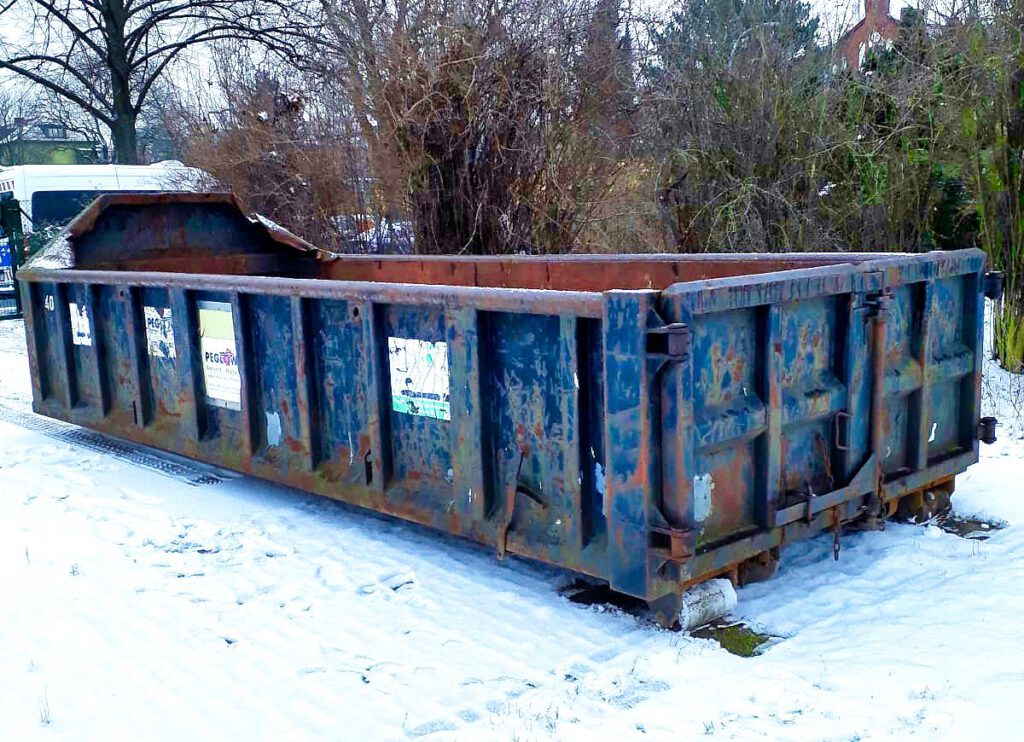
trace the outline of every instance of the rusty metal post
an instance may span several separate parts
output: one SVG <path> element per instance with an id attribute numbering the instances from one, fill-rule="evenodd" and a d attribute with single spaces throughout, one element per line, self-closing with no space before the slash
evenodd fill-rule
<path id="1" fill-rule="evenodd" d="M 651 511 L 660 475 L 657 449 L 660 442 L 659 430 L 655 427 L 655 411 L 646 351 L 647 324 L 646 318 L 656 298 L 656 292 L 624 291 L 605 294 L 604 338 L 605 372 L 605 447 L 607 459 L 607 474 L 604 510 L 608 518 L 607 576 L 611 587 L 617 591 L 650 599 L 648 594 L 653 578 L 647 556 L 649 548 Z"/>
<path id="2" fill-rule="evenodd" d="M 765 307 L 763 321 L 764 353 L 761 391 L 766 413 L 766 434 L 759 443 L 765 473 L 762 483 L 764 490 L 758 501 L 758 520 L 764 528 L 776 527 L 777 510 L 783 493 L 782 477 L 783 465 L 782 440 L 782 388 L 781 384 L 782 364 L 781 310 L 778 305 Z"/>
<path id="3" fill-rule="evenodd" d="M 932 283 L 924 283 L 920 288 L 918 314 L 919 330 L 915 353 L 921 368 L 921 386 L 913 395 L 912 413 L 914 424 L 911 434 L 910 463 L 918 471 L 926 469 L 928 464 L 929 449 L 931 365 L 930 350 L 935 300 L 934 295 L 934 287 Z"/>
<path id="4" fill-rule="evenodd" d="M 886 344 L 887 325 L 890 296 L 884 292 L 873 298 L 874 310 L 872 318 L 871 341 L 872 367 L 871 416 L 871 449 L 875 457 L 875 472 L 874 481 L 878 497 L 883 500 L 883 473 L 882 469 L 884 430 L 883 422 L 885 394 Z"/>

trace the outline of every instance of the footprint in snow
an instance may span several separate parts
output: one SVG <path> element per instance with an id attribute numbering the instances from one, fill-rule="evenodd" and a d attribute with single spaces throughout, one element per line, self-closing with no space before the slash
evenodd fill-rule
<path id="1" fill-rule="evenodd" d="M 320 580 L 323 585 L 329 589 L 342 589 L 350 586 L 350 581 L 345 571 L 341 566 L 334 563 L 326 563 L 328 564 L 319 565 L 316 570 L 316 577 Z"/>
<path id="2" fill-rule="evenodd" d="M 389 592 L 402 593 L 411 591 L 417 583 L 415 574 L 408 567 L 401 570 L 385 573 L 375 581 L 363 584 L 359 589 L 359 593 L 366 594 L 380 593 L 385 594 Z"/>
<path id="3" fill-rule="evenodd" d="M 442 732 L 456 731 L 457 727 L 454 723 L 449 720 L 433 720 L 406 730 L 408 736 L 414 738 L 422 737 Z"/>

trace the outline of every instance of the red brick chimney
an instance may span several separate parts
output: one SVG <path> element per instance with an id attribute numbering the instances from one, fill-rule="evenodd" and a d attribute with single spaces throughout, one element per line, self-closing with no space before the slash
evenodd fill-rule
<path id="1" fill-rule="evenodd" d="M 889 0 L 864 0 L 865 10 L 865 21 L 878 15 L 890 16 L 890 4 Z"/>
<path id="2" fill-rule="evenodd" d="M 845 60 L 851 69 L 859 69 L 862 47 L 875 43 L 874 33 L 878 33 L 878 40 L 884 39 L 893 40 L 898 35 L 899 24 L 890 16 L 890 0 L 864 0 L 865 17 L 845 34 L 837 44 L 834 54 L 834 61 Z"/>

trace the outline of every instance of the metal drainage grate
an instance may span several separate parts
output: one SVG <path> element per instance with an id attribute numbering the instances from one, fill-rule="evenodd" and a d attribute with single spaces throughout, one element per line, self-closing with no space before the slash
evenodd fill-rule
<path id="1" fill-rule="evenodd" d="M 0 420 L 4 421 L 35 432 L 43 433 L 49 437 L 107 455 L 160 473 L 194 486 L 211 485 L 224 481 L 221 477 L 190 466 L 172 461 L 133 445 L 127 444 L 94 431 L 30 413 L 13 410 L 0 404 Z"/>

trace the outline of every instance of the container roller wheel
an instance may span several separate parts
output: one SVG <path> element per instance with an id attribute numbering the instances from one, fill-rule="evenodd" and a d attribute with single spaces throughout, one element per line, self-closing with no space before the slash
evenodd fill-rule
<path id="1" fill-rule="evenodd" d="M 737 603 L 737 596 L 731 580 L 724 578 L 712 578 L 696 585 L 681 593 L 669 593 L 647 604 L 656 622 L 664 628 L 689 632 L 724 616 L 735 608 Z"/>

